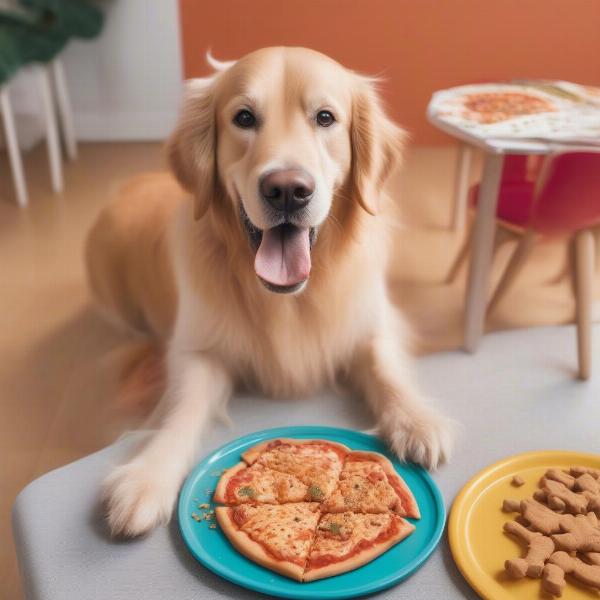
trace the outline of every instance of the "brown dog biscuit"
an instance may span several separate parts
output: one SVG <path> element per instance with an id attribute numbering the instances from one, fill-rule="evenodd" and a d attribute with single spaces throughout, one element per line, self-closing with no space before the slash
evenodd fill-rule
<path id="1" fill-rule="evenodd" d="M 523 478 L 518 475 L 514 475 L 511 480 L 511 484 L 516 487 L 519 487 L 525 484 L 525 482 Z"/>
<path id="2" fill-rule="evenodd" d="M 573 489 L 574 491 L 589 492 L 593 494 L 600 494 L 600 482 L 594 478 L 588 473 L 584 473 L 575 480 Z"/>
<path id="3" fill-rule="evenodd" d="M 536 532 L 532 532 L 514 521 L 506 522 L 503 528 L 506 532 L 515 536 L 527 544 L 527 554 L 522 558 L 509 559 L 505 563 L 505 568 L 508 574 L 513 578 L 518 579 L 527 576 L 531 578 L 538 578 L 541 576 L 545 562 L 554 551 L 554 542 L 548 537 Z"/>
<path id="4" fill-rule="evenodd" d="M 513 499 L 504 499 L 503 501 L 502 508 L 503 512 L 509 513 L 514 512 L 520 512 L 521 508 L 520 509 L 521 501 Z"/>
<path id="5" fill-rule="evenodd" d="M 560 498 L 556 496 L 550 496 L 548 499 L 548 506 L 553 510 L 561 514 L 565 512 L 566 508 L 566 503 Z"/>
<path id="6" fill-rule="evenodd" d="M 559 469 L 549 469 L 546 473 L 544 477 L 547 479 L 553 480 L 563 484 L 563 485 L 569 489 L 573 489 L 576 479 L 571 475 Z"/>
<path id="7" fill-rule="evenodd" d="M 598 519 L 594 513 L 589 513 L 586 515 L 565 515 L 560 523 L 561 529 L 565 533 L 551 535 L 557 549 L 569 552 L 579 551 L 582 552 L 600 552 L 600 529 L 598 525 Z"/>
<path id="8" fill-rule="evenodd" d="M 595 479 L 600 480 L 600 469 L 590 468 L 592 467 L 579 466 L 575 466 L 570 468 L 570 474 L 575 477 L 578 477 L 586 473 L 590 475 Z"/>
<path id="9" fill-rule="evenodd" d="M 565 505 L 565 511 L 574 514 L 582 514 L 587 512 L 589 501 L 585 496 L 576 493 L 567 488 L 565 485 L 556 481 L 545 477 L 542 481 L 542 486 L 544 490 L 548 495 L 549 502 L 552 497 L 560 499 Z"/>
<path id="10" fill-rule="evenodd" d="M 561 531 L 560 523 L 563 516 L 553 511 L 549 508 L 540 503 L 535 500 L 529 498 L 521 501 L 521 514 L 530 524 L 532 529 L 545 535 L 550 535 Z"/>
<path id="11" fill-rule="evenodd" d="M 600 565 L 600 552 L 585 552 L 581 554 L 582 557 L 587 563 L 595 565 Z"/>
<path id="12" fill-rule="evenodd" d="M 561 597 L 564 589 L 566 585 L 565 574 L 564 570 L 560 566 L 550 563 L 546 563 L 542 573 L 542 582 L 541 586 L 544 591 L 556 597 Z"/>
<path id="13" fill-rule="evenodd" d="M 566 573 L 570 574 L 584 584 L 593 588 L 600 589 L 600 566 L 587 564 L 575 557 L 570 556 L 567 552 L 559 551 L 552 554 L 548 559 L 550 563 L 556 565 Z"/>

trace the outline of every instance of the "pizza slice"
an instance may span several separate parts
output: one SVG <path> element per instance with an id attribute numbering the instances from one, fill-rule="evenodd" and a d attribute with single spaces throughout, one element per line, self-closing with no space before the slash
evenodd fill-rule
<path id="1" fill-rule="evenodd" d="M 412 493 L 402 478 L 398 475 L 390 461 L 381 454 L 357 451 L 349 453 L 346 457 L 337 487 L 324 503 L 322 508 L 323 512 L 338 513 L 349 511 L 364 513 L 384 513 L 390 510 L 394 511 L 403 516 L 420 519 L 419 508 Z"/>
<path id="2" fill-rule="evenodd" d="M 373 560 L 412 533 L 416 527 L 393 512 L 381 514 L 366 514 L 346 512 L 337 514 L 324 514 L 319 522 L 315 538 L 307 560 L 303 581 L 311 581 L 340 574 L 357 568 Z"/>
<path id="3" fill-rule="evenodd" d="M 234 547 L 243 555 L 265 567 L 288 577 L 301 581 L 319 518 L 318 503 L 301 502 L 278 505 L 242 505 L 234 507 L 216 507 L 216 516 L 220 527 Z"/>
<path id="4" fill-rule="evenodd" d="M 213 500 L 217 503 L 238 505 L 244 503 L 266 503 L 273 504 L 295 502 L 299 502 L 309 499 L 309 487 L 294 476 L 267 468 L 261 465 L 255 465 L 249 466 L 242 461 L 225 472 L 221 477 L 213 495 Z"/>
<path id="5" fill-rule="evenodd" d="M 308 487 L 308 500 L 321 502 L 327 498 L 335 488 L 342 469 L 345 456 L 350 452 L 349 448 L 341 444 L 320 440 L 276 439 L 258 445 L 250 449 L 241 456 L 248 464 L 257 465 L 294 476 Z"/>

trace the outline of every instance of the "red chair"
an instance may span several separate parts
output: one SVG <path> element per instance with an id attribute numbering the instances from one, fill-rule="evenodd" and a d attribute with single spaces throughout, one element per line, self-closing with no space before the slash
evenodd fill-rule
<path id="1" fill-rule="evenodd" d="M 592 291 L 595 254 L 593 228 L 600 226 L 600 154 L 570 153 L 546 158 L 535 182 L 527 180 L 522 164 L 519 171 L 515 162 L 504 170 L 499 193 L 497 214 L 499 225 L 520 236 L 520 240 L 511 257 L 488 306 L 488 314 L 496 307 L 520 272 L 538 238 L 570 238 L 574 248 L 575 266 L 573 275 L 576 300 L 579 372 L 579 378 L 586 379 L 590 376 Z M 472 191 L 475 202 L 478 190 L 476 185 Z"/>
<path id="2" fill-rule="evenodd" d="M 521 236 L 531 217 L 535 184 L 535 178 L 539 169 L 538 157 L 529 157 L 525 155 L 507 155 L 504 161 L 496 213 L 497 225 L 494 240 L 494 253 L 503 244 L 508 241 L 514 241 L 515 236 Z M 468 257 L 471 244 L 471 235 L 473 230 L 472 228 L 446 277 L 447 284 L 453 282 Z M 468 195 L 468 205 L 474 209 L 478 205 L 479 183 L 470 188 Z"/>

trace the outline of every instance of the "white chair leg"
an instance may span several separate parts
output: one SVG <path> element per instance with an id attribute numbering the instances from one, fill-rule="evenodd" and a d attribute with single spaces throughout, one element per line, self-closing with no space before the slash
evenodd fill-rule
<path id="1" fill-rule="evenodd" d="M 56 122 L 56 116 L 53 103 L 52 96 L 49 73 L 49 69 L 42 67 L 38 69 L 39 82 L 45 122 L 47 150 L 53 191 L 59 193 L 63 191 L 63 185 L 62 162 L 60 146 Z"/>
<path id="2" fill-rule="evenodd" d="M 62 63 L 58 57 L 50 63 L 54 95 L 57 105 L 62 136 L 65 145 L 67 157 L 71 160 L 77 159 L 77 143 L 75 133 L 73 112 L 63 67 Z"/>
<path id="3" fill-rule="evenodd" d="M 28 195 L 21 156 L 16 131 L 14 116 L 7 87 L 0 88 L 0 111 L 3 123 L 7 148 L 12 174 L 15 191 L 18 205 L 24 208 L 28 203 Z"/>
<path id="4" fill-rule="evenodd" d="M 467 209 L 469 185 L 469 180 L 472 155 L 472 148 L 468 145 L 464 143 L 459 146 L 455 177 L 454 202 L 451 227 L 455 230 L 463 229 L 465 225 L 467 217 Z"/>

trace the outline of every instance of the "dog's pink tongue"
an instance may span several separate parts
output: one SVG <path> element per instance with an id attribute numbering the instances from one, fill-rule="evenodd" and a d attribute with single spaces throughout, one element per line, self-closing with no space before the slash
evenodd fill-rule
<path id="1" fill-rule="evenodd" d="M 301 228 L 288 225 L 284 225 L 263 231 L 262 240 L 255 257 L 255 273 L 264 280 L 274 285 L 281 286 L 293 286 L 307 279 L 310 273 L 311 265 L 309 234 L 309 228 Z"/>

